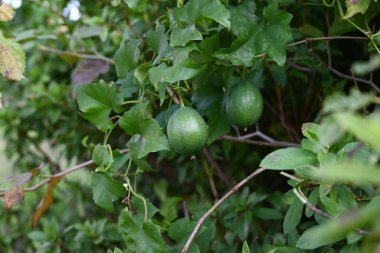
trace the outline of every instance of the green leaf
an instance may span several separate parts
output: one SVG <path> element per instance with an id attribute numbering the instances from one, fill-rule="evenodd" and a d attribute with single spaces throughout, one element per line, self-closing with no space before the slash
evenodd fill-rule
<path id="1" fill-rule="evenodd" d="M 292 39 L 290 25 L 289 25 L 292 15 L 286 12 L 280 11 L 277 7 L 277 3 L 273 3 L 263 9 L 263 17 L 261 18 L 259 23 L 257 23 L 253 15 L 245 5 L 240 6 L 230 13 L 239 17 L 234 18 L 231 20 L 243 24 L 248 24 L 249 29 L 245 28 L 235 31 L 238 35 L 238 37 L 232 44 L 230 48 L 220 50 L 213 55 L 220 59 L 232 61 L 230 62 L 235 65 L 251 66 L 254 60 L 257 55 L 265 54 L 272 58 L 280 66 L 284 65 L 286 57 L 285 45 Z M 232 27 L 238 30 L 238 25 L 233 24 Z"/>
<path id="2" fill-rule="evenodd" d="M 149 219 L 140 224 L 135 219 L 129 212 L 123 211 L 119 218 L 119 229 L 123 237 L 126 244 L 132 252 L 157 253 L 163 253 L 165 244 L 161 236 L 160 227 L 156 225 Z"/>
<path id="3" fill-rule="evenodd" d="M 317 157 L 315 153 L 300 148 L 296 148 L 290 147 L 292 148 L 288 148 L 277 150 L 269 154 L 261 161 L 260 166 L 264 168 L 275 170 L 288 170 L 307 165 L 315 164 L 317 161 Z"/>
<path id="4" fill-rule="evenodd" d="M 94 124 L 95 124 L 98 129 L 104 131 L 112 127 L 112 123 L 110 119 L 109 120 L 109 115 L 112 110 L 118 112 L 122 111 L 121 104 L 123 101 L 122 94 L 115 89 L 114 87 L 102 84 L 90 84 L 88 85 L 82 85 L 78 87 L 76 91 L 79 108 L 82 112 L 82 116 Z"/>
<path id="5" fill-rule="evenodd" d="M 335 113 L 334 117 L 341 127 L 353 134 L 360 140 L 368 144 L 379 151 L 380 151 L 380 123 L 374 121 L 369 119 L 364 118 L 356 114 L 347 112 L 345 113 Z"/>
<path id="6" fill-rule="evenodd" d="M 91 185 L 93 193 L 93 199 L 96 204 L 101 207 L 111 212 L 114 212 L 114 207 L 113 202 L 123 197 L 125 192 L 125 188 L 123 187 L 122 183 L 115 180 L 106 172 L 92 172 L 91 175 Z"/>
<path id="7" fill-rule="evenodd" d="M 134 72 L 134 75 L 138 81 L 140 85 L 140 87 L 144 87 L 147 82 L 148 82 L 149 78 L 149 69 L 153 66 L 149 63 L 144 63 L 146 64 L 142 64 L 137 67 Z"/>
<path id="8" fill-rule="evenodd" d="M 339 182 L 347 182 L 359 185 L 369 183 L 377 185 L 380 185 L 380 167 L 378 166 L 372 165 L 358 161 L 354 160 L 348 160 L 346 161 L 340 161 L 321 168 L 320 170 L 316 170 L 315 173 L 316 176 L 322 178 L 327 178 L 327 179 Z"/>
<path id="9" fill-rule="evenodd" d="M 230 48 L 220 50 L 213 55 L 217 58 L 230 61 L 232 64 L 236 65 L 251 66 L 254 56 L 258 54 L 255 42 L 259 27 L 257 23 L 257 19 L 254 15 L 256 8 L 254 2 L 249 1 L 245 1 L 244 3 L 236 7 L 231 7 L 229 8 L 231 16 L 231 28 L 233 32 L 237 35 L 237 39 L 233 42 Z"/>
<path id="10" fill-rule="evenodd" d="M 164 202 L 160 209 L 160 213 L 167 221 L 171 222 L 176 219 L 178 215 L 177 212 L 177 205 L 181 200 L 182 202 L 182 198 L 178 197 L 170 197 L 164 200 L 166 201 Z"/>
<path id="11" fill-rule="evenodd" d="M 185 80 L 187 80 L 195 76 L 201 72 L 203 70 L 199 66 L 190 64 L 187 66 L 175 65 L 170 67 L 168 66 L 164 63 L 163 63 L 158 66 L 151 69 L 150 68 L 149 75 L 150 79 L 155 86 L 160 82 L 174 83 L 178 81 Z"/>
<path id="12" fill-rule="evenodd" d="M 175 9 L 173 13 L 175 20 L 185 22 L 189 24 L 189 25 L 194 24 L 198 17 L 207 17 L 212 19 L 227 28 L 230 28 L 231 25 L 230 20 L 230 16 L 228 10 L 224 7 L 225 6 L 218 1 L 220 0 L 189 0 L 183 7 Z"/>
<path id="13" fill-rule="evenodd" d="M 256 42 L 262 52 L 270 56 L 278 65 L 282 66 L 285 64 L 286 56 L 286 52 L 285 47 L 288 42 L 292 38 L 290 25 L 289 25 L 292 18 L 292 15 L 286 12 L 279 10 L 276 2 L 264 8 L 263 13 L 263 17 L 265 21 L 265 24 L 262 31 L 257 35 L 257 40 Z"/>
<path id="14" fill-rule="evenodd" d="M 154 59 L 153 64 L 156 65 L 165 54 L 169 51 L 170 51 L 170 47 L 168 41 L 167 36 L 164 30 L 165 29 L 161 29 L 157 31 L 151 31 L 147 32 L 146 36 L 146 40 L 149 46 L 150 47 L 157 52 L 157 57 Z"/>
<path id="15" fill-rule="evenodd" d="M 368 8 L 371 2 L 371 0 L 359 0 L 355 1 L 351 0 L 346 0 L 346 4 L 347 10 L 346 14 L 343 17 L 343 19 L 347 19 L 352 17 L 353 16 L 358 13 L 360 13 L 364 14 Z"/>
<path id="16" fill-rule="evenodd" d="M 325 226 L 314 226 L 303 233 L 297 242 L 297 248 L 306 249 L 313 249 L 326 245 L 345 239 L 345 235 L 339 234 L 333 234 L 332 236 L 330 232 L 328 236 L 323 236 L 322 232 L 325 231 Z"/>
<path id="17" fill-rule="evenodd" d="M 286 235 L 293 231 L 300 222 L 302 216 L 303 208 L 303 203 L 296 199 L 292 204 L 288 210 L 285 216 L 283 226 L 285 236 Z"/>
<path id="18" fill-rule="evenodd" d="M 250 253 L 251 252 L 249 248 L 248 243 L 245 241 L 242 247 L 242 253 Z"/>
<path id="19" fill-rule="evenodd" d="M 139 40 L 131 40 L 127 42 L 123 41 L 120 45 L 119 49 L 116 52 L 114 58 L 117 75 L 117 76 L 121 78 L 125 78 L 128 72 L 136 68 L 138 64 L 138 62 L 140 55 L 139 46 L 142 42 Z"/>
<path id="20" fill-rule="evenodd" d="M 113 162 L 113 160 L 107 147 L 108 146 L 98 144 L 95 147 L 92 154 L 92 161 L 103 169 L 111 163 Z"/>
<path id="21" fill-rule="evenodd" d="M 23 73 L 25 69 L 25 53 L 21 45 L 16 42 L 15 40 L 11 39 L 6 39 L 0 31 L 0 73 L 8 79 L 10 80 L 14 80 L 18 81 L 23 79 Z"/>
<path id="22" fill-rule="evenodd" d="M 168 233 L 169 237 L 176 241 L 178 243 L 188 238 L 189 234 L 191 234 L 197 222 L 191 221 L 187 218 L 182 218 L 177 220 L 171 224 L 170 225 L 168 229 Z"/>
<path id="23" fill-rule="evenodd" d="M 315 249 L 319 247 L 333 243 L 344 239 L 355 228 L 360 228 L 370 223 L 373 219 L 377 218 L 380 211 L 380 196 L 376 196 L 378 197 L 373 198 L 368 205 L 358 211 L 351 211 L 344 215 L 340 218 L 336 220 L 332 220 L 328 221 L 324 224 L 319 226 L 315 226 L 305 231 L 299 239 L 297 243 L 297 247 L 303 249 Z"/>
<path id="24" fill-rule="evenodd" d="M 318 188 L 312 191 L 308 198 L 308 202 L 315 207 L 318 201 L 319 196 L 319 192 Z M 307 207 L 305 210 L 305 216 L 309 218 L 314 214 L 314 211 L 311 209 Z"/>
<path id="25" fill-rule="evenodd" d="M 196 64 L 189 58 L 189 53 L 192 51 L 200 51 L 195 45 L 189 45 L 189 46 L 178 48 L 174 48 L 164 56 L 172 60 L 172 66 L 168 66 L 167 64 L 163 63 L 156 67 L 149 69 L 149 76 L 150 80 L 157 90 L 158 82 L 176 83 L 175 82 L 192 78 L 201 72 L 204 68 L 204 66 Z"/>
<path id="26" fill-rule="evenodd" d="M 195 26 L 194 24 L 184 29 L 180 28 L 174 28 L 171 34 L 170 42 L 170 46 L 172 47 L 181 46 L 185 46 L 188 42 L 196 40 L 202 40 L 203 38 L 201 34 Z"/>
<path id="27" fill-rule="evenodd" d="M 139 140 L 130 144 L 131 152 L 137 153 L 137 159 L 141 158 L 152 152 L 156 152 L 162 150 L 169 150 L 169 144 L 167 139 L 156 120 L 152 118 L 150 114 L 147 110 L 147 103 L 139 104 L 133 107 L 123 115 L 119 122 L 121 128 L 123 128 L 128 134 L 133 135 L 140 135 Z"/>

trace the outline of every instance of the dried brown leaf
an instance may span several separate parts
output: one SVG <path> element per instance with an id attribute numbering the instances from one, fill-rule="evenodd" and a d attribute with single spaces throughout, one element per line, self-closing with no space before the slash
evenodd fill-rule
<path id="1" fill-rule="evenodd" d="M 75 90 L 78 85 L 90 83 L 93 81 L 101 74 L 107 73 L 109 69 L 109 64 L 106 62 L 102 60 L 80 60 L 77 64 L 76 68 L 75 69 L 72 73 L 71 79 L 72 85 L 73 90 Z"/>
<path id="2" fill-rule="evenodd" d="M 23 77 L 23 73 L 25 69 L 25 53 L 23 49 L 20 44 L 18 44 L 15 40 L 11 39 L 6 39 L 0 31 L 0 73 L 8 79 L 13 80 L 21 80 Z"/>
<path id="3" fill-rule="evenodd" d="M 3 204 L 5 209 L 8 209 L 19 203 L 23 200 L 24 196 L 24 191 L 22 187 L 21 186 L 17 186 L 3 193 L 3 197 L 2 195 L 3 200 Z"/>
<path id="4" fill-rule="evenodd" d="M 39 220 L 45 212 L 50 206 L 53 202 L 53 191 L 54 189 L 61 179 L 61 177 L 52 177 L 49 182 L 48 187 L 40 203 L 36 209 L 33 217 L 32 224 L 34 228 L 37 224 Z"/>
<path id="5" fill-rule="evenodd" d="M 15 13 L 14 10 L 11 5 L 10 5 L 6 3 L 2 2 L 2 4 L 0 4 L 0 21 L 9 21 L 13 19 Z"/>

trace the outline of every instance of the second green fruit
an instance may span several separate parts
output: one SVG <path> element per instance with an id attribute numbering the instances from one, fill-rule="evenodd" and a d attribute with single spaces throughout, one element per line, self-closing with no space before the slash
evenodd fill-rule
<path id="1" fill-rule="evenodd" d="M 230 91 L 227 95 L 226 104 L 226 111 L 229 118 L 232 123 L 236 126 L 242 128 L 246 128 L 251 126 L 257 122 L 262 115 L 263 107 L 263 101 L 261 93 L 255 86 L 247 81 L 243 81 L 234 85 Z"/>

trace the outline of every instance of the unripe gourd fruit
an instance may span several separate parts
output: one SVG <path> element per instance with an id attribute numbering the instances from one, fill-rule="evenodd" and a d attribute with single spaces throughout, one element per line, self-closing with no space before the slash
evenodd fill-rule
<path id="1" fill-rule="evenodd" d="M 206 145 L 208 137 L 208 127 L 201 115 L 195 110 L 189 107 L 182 107 L 173 113 L 168 122 L 167 129 L 167 133 L 170 146 L 177 152 L 183 155 L 194 155 L 202 150 L 205 145 Z"/>
<path id="2" fill-rule="evenodd" d="M 262 115 L 263 107 L 263 101 L 261 93 L 258 88 L 251 83 L 247 81 L 241 81 L 233 86 L 227 95 L 226 102 L 226 111 L 229 118 L 232 123 L 236 126 L 242 128 L 247 128 L 251 126 L 257 122 Z"/>

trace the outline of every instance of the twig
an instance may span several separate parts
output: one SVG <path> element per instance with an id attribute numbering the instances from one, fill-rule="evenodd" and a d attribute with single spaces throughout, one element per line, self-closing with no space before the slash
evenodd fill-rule
<path id="1" fill-rule="evenodd" d="M 179 98 L 178 98 L 170 87 L 167 87 L 166 89 L 169 95 L 172 97 L 175 104 L 180 104 L 180 102 Z"/>
<path id="2" fill-rule="evenodd" d="M 66 175 L 93 164 L 93 162 L 92 160 L 88 160 L 88 161 L 82 163 L 74 166 L 70 168 L 54 174 L 52 175 L 48 178 L 30 187 L 26 188 L 24 188 L 24 192 L 33 192 L 37 190 L 47 183 L 53 178 L 60 177 L 62 177 Z M 128 153 L 129 151 L 129 149 L 124 149 L 119 151 L 122 153 Z M 6 192 L 8 190 L 4 189 L 0 189 L 0 193 Z"/>
<path id="3" fill-rule="evenodd" d="M 301 188 L 294 188 L 293 191 L 297 198 L 305 205 L 311 210 L 316 213 L 327 219 L 332 220 L 334 220 L 334 217 L 318 208 L 310 203 L 307 198 L 300 189 Z M 355 230 L 358 234 L 363 235 L 369 235 L 369 232 L 361 229 L 355 228 Z"/>
<path id="4" fill-rule="evenodd" d="M 326 43 L 326 49 L 328 65 L 328 69 L 333 73 L 338 76 L 346 79 L 351 80 L 355 82 L 359 82 L 370 85 L 374 90 L 380 94 L 380 89 L 372 80 L 368 80 L 352 76 L 348 75 L 345 74 L 339 71 L 332 66 L 332 60 L 330 48 L 328 41 Z"/>
<path id="5" fill-rule="evenodd" d="M 355 82 L 359 82 L 370 85 L 376 92 L 380 94 L 380 88 L 372 81 L 371 81 L 364 79 L 347 75 L 341 72 L 330 66 L 329 69 L 331 72 L 340 77 L 351 80 Z"/>
<path id="6" fill-rule="evenodd" d="M 241 181 L 236 185 L 219 200 L 200 218 L 191 234 L 181 252 L 182 253 L 187 253 L 191 244 L 194 240 L 198 232 L 202 225 L 205 221 L 210 215 L 212 213 L 225 201 L 232 195 L 242 187 L 245 185 L 252 179 L 256 176 L 266 170 L 264 169 L 266 168 L 259 168 Z"/>
<path id="7" fill-rule="evenodd" d="M 48 153 L 39 145 L 36 143 L 34 143 L 34 145 L 36 149 L 42 156 L 46 161 L 47 162 L 51 164 L 53 168 L 53 172 L 56 172 L 61 171 L 60 165 L 52 159 Z"/>
<path id="8" fill-rule="evenodd" d="M 110 64 L 115 64 L 114 60 L 110 58 L 100 55 L 82 54 L 82 53 L 66 51 L 54 48 L 48 47 L 41 45 L 37 47 L 37 48 L 43 51 L 50 52 L 58 54 L 62 54 L 71 56 L 83 59 L 98 60 L 102 60 Z"/>
<path id="9" fill-rule="evenodd" d="M 296 143 L 279 141 L 271 142 L 260 141 L 250 140 L 241 138 L 245 136 L 238 137 L 227 135 L 225 135 L 218 139 L 228 141 L 237 142 L 255 145 L 261 146 L 274 147 L 299 147 L 300 145 Z"/>
<path id="10" fill-rule="evenodd" d="M 313 70 L 307 67 L 301 66 L 296 64 L 289 61 L 287 62 L 289 65 L 289 66 L 293 67 L 293 68 L 304 72 L 311 73 Z"/>
<path id="11" fill-rule="evenodd" d="M 302 40 L 288 44 L 287 47 L 295 46 L 297 45 L 306 43 L 314 41 L 318 41 L 335 40 L 340 40 L 344 39 L 353 40 L 368 40 L 368 37 L 350 36 L 328 36 L 326 37 L 306 38 Z"/>
<path id="12" fill-rule="evenodd" d="M 203 151 L 203 153 L 213 169 L 217 172 L 216 173 L 221 180 L 230 188 L 233 186 L 231 180 L 228 179 L 224 173 L 220 166 L 213 158 L 208 148 L 205 148 Z"/>

